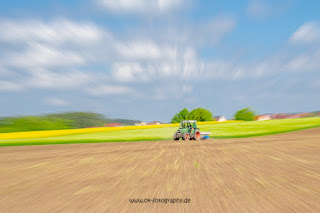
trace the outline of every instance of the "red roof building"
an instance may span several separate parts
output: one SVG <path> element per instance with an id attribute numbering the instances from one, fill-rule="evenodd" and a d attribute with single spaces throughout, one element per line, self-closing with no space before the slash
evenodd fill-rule
<path id="1" fill-rule="evenodd" d="M 278 113 L 280 114 L 275 114 L 271 115 L 271 118 L 274 119 L 286 119 L 297 118 L 301 118 L 306 117 L 310 115 L 310 113 L 302 113 L 292 114 L 282 113 Z"/>
<path id="2" fill-rule="evenodd" d="M 296 114 L 288 116 L 288 118 L 301 118 L 306 117 L 310 114 L 308 113 L 298 113 L 300 114 Z"/>
<path id="3" fill-rule="evenodd" d="M 115 127 L 122 126 L 122 124 L 120 123 L 105 123 L 105 126 L 108 127 Z"/>

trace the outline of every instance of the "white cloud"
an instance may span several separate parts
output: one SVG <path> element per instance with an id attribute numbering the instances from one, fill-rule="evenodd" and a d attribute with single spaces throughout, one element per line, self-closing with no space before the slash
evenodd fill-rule
<path id="1" fill-rule="evenodd" d="M 0 27 L 3 33 L 0 34 L 0 45 L 4 44 L 8 47 L 3 53 L 0 59 L 0 72 L 5 71 L 2 76 L 8 78 L 14 74 L 15 79 L 11 82 L 17 82 L 19 87 L 10 84 L 5 84 L 5 88 L 11 88 L 11 90 L 34 88 L 59 89 L 64 88 L 72 89 L 80 88 L 94 81 L 99 81 L 103 79 L 102 74 L 90 74 L 88 70 L 81 72 L 76 70 L 96 59 L 103 60 L 95 55 L 101 54 L 96 49 L 101 46 L 103 42 L 109 41 L 110 37 L 106 31 L 98 27 L 94 24 L 85 22 L 75 22 L 64 19 L 58 19 L 46 22 L 35 20 L 0 20 Z M 104 48 L 108 48 L 107 44 Z"/>
<path id="2" fill-rule="evenodd" d="M 149 99 L 160 100 L 176 100 L 181 98 L 184 97 L 187 99 L 191 98 L 193 94 L 192 92 L 194 88 L 193 83 L 186 83 L 185 81 L 181 81 L 181 80 L 177 78 L 172 81 L 165 82 L 164 85 L 166 86 L 158 87 L 150 87 L 150 91 Z"/>
<path id="3" fill-rule="evenodd" d="M 233 62 L 222 60 L 213 60 L 206 63 L 205 66 L 203 74 L 205 78 L 210 79 L 224 79 L 233 78 L 235 74 L 237 66 L 232 63 Z"/>
<path id="4" fill-rule="evenodd" d="M 216 44 L 226 35 L 231 32 L 235 28 L 236 24 L 236 20 L 232 17 L 225 16 L 221 16 L 213 19 L 206 23 L 201 26 L 196 31 L 193 35 L 193 39 L 199 40 L 204 43 L 207 44 L 207 43 Z"/>
<path id="5" fill-rule="evenodd" d="M 34 70 L 33 69 L 32 74 L 29 78 L 25 79 L 24 86 L 30 88 L 35 88 L 58 89 L 71 89 L 79 87 L 84 87 L 82 86 L 87 85 L 95 81 L 100 77 L 96 77 L 87 73 L 80 72 L 78 71 L 60 72 L 56 72 L 45 70 Z"/>
<path id="6" fill-rule="evenodd" d="M 158 6 L 161 11 L 164 11 L 180 7 L 183 4 L 181 3 L 186 3 L 186 0 L 185 1 L 179 0 L 158 0 Z"/>
<path id="7" fill-rule="evenodd" d="M 87 61 L 96 59 L 95 55 L 97 47 L 101 48 L 101 44 L 110 42 L 112 39 L 108 32 L 92 23 L 84 22 L 76 22 L 65 19 L 57 19 L 45 22 L 37 20 L 0 20 L 0 28 L 2 32 L 0 35 L 0 44 L 3 43 L 13 48 L 8 48 L 5 55 L 2 57 L 3 59 L 2 65 L 26 69 L 31 68 L 45 68 L 59 66 L 67 66 L 84 65 Z"/>
<path id="8" fill-rule="evenodd" d="M 0 91 L 18 91 L 22 90 L 21 84 L 20 86 L 18 83 L 6 81 L 0 80 Z"/>
<path id="9" fill-rule="evenodd" d="M 271 3 L 266 0 L 251 0 L 247 8 L 247 15 L 251 17 L 258 18 L 262 18 L 277 15 L 285 12 L 288 8 L 289 4 L 287 3 L 278 3 L 280 2 L 275 3 Z"/>
<path id="10" fill-rule="evenodd" d="M 6 76 L 10 75 L 10 72 L 6 69 L 0 65 L 0 77 Z"/>
<path id="11" fill-rule="evenodd" d="M 320 24 L 317 22 L 308 22 L 299 27 L 299 28 L 291 37 L 289 41 L 292 43 L 298 44 L 301 43 L 303 44 L 308 43 L 316 43 L 320 42 Z"/>
<path id="12" fill-rule="evenodd" d="M 117 13 L 155 13 L 153 12 L 159 13 L 163 13 L 181 7 L 183 3 L 186 3 L 184 1 L 180 0 L 134 0 L 136 1 L 130 0 L 116 0 L 118 1 L 110 0 L 96 0 L 97 5 L 109 11 Z"/>
<path id="13" fill-rule="evenodd" d="M 112 67 L 112 73 L 115 79 L 119 81 L 127 82 L 140 81 L 140 82 L 155 81 L 172 77 L 178 77 L 182 79 L 197 78 L 199 73 L 203 70 L 203 64 L 200 62 L 194 49 L 190 47 L 182 50 L 175 46 L 176 51 L 172 51 L 172 57 L 167 57 L 167 54 L 161 55 L 160 53 L 159 58 L 144 60 L 137 60 L 132 61 L 128 59 L 123 61 L 114 63 Z M 156 49 L 160 50 L 161 53 L 161 48 L 159 45 Z"/>
<path id="14" fill-rule="evenodd" d="M 113 64 L 112 71 L 113 69 L 113 75 L 117 80 L 127 82 L 134 81 L 138 79 L 141 80 L 147 80 L 147 76 L 142 67 L 139 63 L 135 62 L 124 62 L 120 63 L 117 63 Z"/>
<path id="15" fill-rule="evenodd" d="M 266 4 L 266 2 L 259 0 L 254 0 L 250 2 L 247 9 L 247 13 L 249 16 L 258 17 L 268 15 L 269 11 L 270 13 L 270 8 L 268 4 Z"/>
<path id="16" fill-rule="evenodd" d="M 127 43 L 123 42 L 118 42 L 116 45 L 116 49 L 122 57 L 129 59 L 152 59 L 171 58 L 176 56 L 176 48 L 170 46 L 166 44 L 162 45 L 156 43 L 152 41 L 144 41 L 140 40 L 142 41 L 132 41 Z"/>
<path id="17" fill-rule="evenodd" d="M 300 71 L 311 71 L 302 66 L 298 67 L 294 67 L 291 63 L 296 59 L 294 56 L 286 57 L 281 57 L 281 54 L 276 54 L 272 56 L 259 61 L 248 63 L 239 62 L 230 60 L 215 60 L 207 61 L 204 68 L 203 72 L 203 78 L 219 80 L 238 80 L 259 79 L 267 77 L 274 76 L 280 73 L 288 73 L 299 70 Z"/>
<path id="18" fill-rule="evenodd" d="M 320 68 L 320 47 L 316 45 L 306 47 L 298 50 L 292 51 L 292 46 L 287 46 L 280 51 L 275 53 L 272 55 L 261 60 L 248 62 L 243 62 L 236 60 L 219 59 L 215 59 L 207 61 L 201 61 L 205 65 L 203 71 L 201 72 L 203 77 L 208 79 L 235 80 L 258 79 L 269 77 L 274 77 L 278 75 L 282 76 L 283 75 L 297 75 L 298 73 L 315 72 L 319 72 Z"/>
<path id="19" fill-rule="evenodd" d="M 67 106 L 70 104 L 64 100 L 57 98 L 49 98 L 45 100 L 46 103 L 50 105 L 57 106 Z"/>
<path id="20" fill-rule="evenodd" d="M 189 93 L 193 91 L 193 86 L 189 85 L 185 85 L 181 87 L 183 88 L 180 90 L 184 93 Z"/>
<path id="21" fill-rule="evenodd" d="M 201 64 L 199 64 L 195 51 L 192 48 L 188 48 L 183 54 L 183 74 L 182 76 L 186 78 L 191 78 L 191 77 L 195 79 L 197 78 L 197 73 L 198 75 L 200 71 L 201 73 Z"/>
<path id="22" fill-rule="evenodd" d="M 120 95 L 132 93 L 135 91 L 131 88 L 126 86 L 112 85 L 101 85 L 99 86 L 90 88 L 87 90 L 89 94 L 96 95 L 94 96 L 111 95 Z"/>
<path id="23" fill-rule="evenodd" d="M 49 22 L 44 22 L 37 20 L 0 20 L 0 26 L 1 32 L 0 37 L 0 41 L 11 42 L 9 43 L 26 42 L 43 42 L 52 44 L 69 43 L 75 43 L 78 45 L 83 45 L 93 43 L 101 40 L 106 33 L 102 31 L 95 25 L 91 23 L 82 22 L 74 22 L 64 19 L 57 19 L 53 21 Z"/>
<path id="24" fill-rule="evenodd" d="M 159 31 L 151 36 L 155 38 L 160 38 L 170 43 L 170 44 L 200 47 L 203 46 L 210 46 L 218 44 L 224 37 L 232 32 L 235 28 L 238 20 L 234 17 L 229 15 L 220 15 L 200 22 L 189 22 L 186 24 L 182 24 L 178 22 L 173 21 L 167 26 L 163 27 L 159 27 Z"/>
<path id="25" fill-rule="evenodd" d="M 44 45 L 36 43 L 31 43 L 26 50 L 8 54 L 3 63 L 4 65 L 12 67 L 16 67 L 26 69 L 26 68 L 47 67 L 65 66 L 80 65 L 85 64 L 86 60 L 79 54 L 75 52 L 67 50 L 55 48 L 48 45 Z"/>
<path id="26" fill-rule="evenodd" d="M 319 50 L 313 51 L 304 52 L 304 53 L 297 56 L 288 61 L 287 65 L 286 63 L 286 68 L 293 71 L 303 71 L 301 72 L 310 71 L 319 71 L 320 69 L 320 48 Z"/>

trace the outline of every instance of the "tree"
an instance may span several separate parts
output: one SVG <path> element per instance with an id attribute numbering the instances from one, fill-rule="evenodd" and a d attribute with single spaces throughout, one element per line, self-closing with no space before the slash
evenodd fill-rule
<path id="1" fill-rule="evenodd" d="M 252 121 L 254 120 L 255 116 L 256 113 L 250 108 L 248 107 L 246 108 L 245 108 L 241 110 L 237 111 L 237 113 L 235 115 L 235 119 L 237 120 Z"/>
<path id="2" fill-rule="evenodd" d="M 188 115 L 189 115 L 189 111 L 185 108 L 184 109 L 179 112 L 180 113 L 175 114 L 175 115 L 172 119 L 171 123 L 179 123 L 184 120 L 186 120 Z"/>
<path id="3" fill-rule="evenodd" d="M 193 109 L 189 114 L 187 117 L 187 119 L 201 121 L 211 121 L 213 120 L 213 116 L 212 112 L 207 109 L 203 108 L 200 107 L 200 108 Z"/>

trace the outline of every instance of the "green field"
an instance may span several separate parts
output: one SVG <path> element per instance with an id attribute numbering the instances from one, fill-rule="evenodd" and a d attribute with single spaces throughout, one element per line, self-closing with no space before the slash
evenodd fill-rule
<path id="1" fill-rule="evenodd" d="M 20 139 L 0 140 L 0 146 L 34 145 L 47 144 L 83 143 L 113 142 L 140 141 L 170 140 L 171 140 L 174 132 L 177 128 L 175 127 L 167 127 L 165 128 L 144 129 L 134 130 L 126 130 L 103 132 L 84 134 L 73 135 L 54 137 L 46 138 L 24 139 Z M 310 118 L 291 119 L 281 120 L 258 121 L 230 123 L 208 124 L 203 124 L 199 126 L 201 131 L 211 132 L 211 138 L 235 138 L 259 136 L 281 133 L 299 130 L 316 127 L 320 127 L 320 117 Z"/>

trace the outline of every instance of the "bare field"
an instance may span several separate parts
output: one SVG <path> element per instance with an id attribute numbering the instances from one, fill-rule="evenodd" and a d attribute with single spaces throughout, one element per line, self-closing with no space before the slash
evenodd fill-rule
<path id="1" fill-rule="evenodd" d="M 0 147 L 0 212 L 174 212 L 259 212 L 320 212 L 320 128 L 264 137 L 199 141 L 173 141 L 113 143 L 5 147 Z M 189 198 L 191 203 L 146 203 L 130 203 L 129 199 L 149 199 L 156 198 L 160 199 Z"/>

